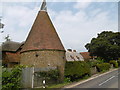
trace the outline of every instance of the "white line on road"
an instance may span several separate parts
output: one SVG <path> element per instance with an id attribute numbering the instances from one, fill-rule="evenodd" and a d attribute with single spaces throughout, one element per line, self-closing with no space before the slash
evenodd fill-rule
<path id="1" fill-rule="evenodd" d="M 98 85 L 100 86 L 107 82 L 116 76 L 112 76 L 112 77 L 101 83 Z"/>
<path id="2" fill-rule="evenodd" d="M 107 72 L 99 75 L 97 73 L 96 76 L 90 78 L 86 80 L 80 81 L 74 84 L 71 84 L 67 86 L 64 86 L 64 88 L 72 88 L 76 86 L 84 83 L 97 78 L 107 74 L 117 70 L 119 69 L 114 69 L 112 70 Z"/>

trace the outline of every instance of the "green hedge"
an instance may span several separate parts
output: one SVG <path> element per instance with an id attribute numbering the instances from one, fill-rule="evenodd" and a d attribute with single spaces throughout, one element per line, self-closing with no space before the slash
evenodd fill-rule
<path id="1" fill-rule="evenodd" d="M 17 66 L 16 66 L 13 68 L 12 69 L 6 68 L 3 67 L 2 70 L 2 90 L 17 90 L 17 88 L 21 88 L 21 83 L 20 85 L 21 77 L 22 69 L 26 67 L 27 66 L 19 65 Z"/>
<path id="2" fill-rule="evenodd" d="M 120 67 L 120 57 L 117 62 L 119 67 Z"/>
<path id="3" fill-rule="evenodd" d="M 103 63 L 101 64 L 97 64 L 97 68 L 98 72 L 100 72 L 105 71 L 110 69 L 110 64 L 108 63 Z"/>
<path id="4" fill-rule="evenodd" d="M 46 71 L 34 72 L 36 73 L 34 74 L 40 78 L 42 78 L 46 80 L 48 85 L 49 84 L 52 82 L 57 82 L 55 83 L 59 82 L 59 77 L 60 77 L 58 69 L 52 70 L 52 69 L 48 71 Z"/>
<path id="5" fill-rule="evenodd" d="M 71 81 L 74 81 L 83 77 L 86 75 L 89 75 L 89 77 L 91 73 L 90 72 L 90 68 L 88 64 L 86 62 L 82 61 L 75 61 L 73 62 L 66 62 L 65 67 L 65 77 L 70 78 Z"/>
<path id="6" fill-rule="evenodd" d="M 112 60 L 108 63 L 113 64 L 113 67 L 118 68 L 118 63 L 114 60 Z"/>
<path id="7" fill-rule="evenodd" d="M 92 61 L 88 61 L 85 63 L 88 63 L 91 68 L 96 66 L 98 64 L 104 63 L 99 60 L 94 60 Z"/>

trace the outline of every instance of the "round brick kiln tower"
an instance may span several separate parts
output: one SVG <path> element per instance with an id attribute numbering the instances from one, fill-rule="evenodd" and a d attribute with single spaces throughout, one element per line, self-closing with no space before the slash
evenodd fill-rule
<path id="1" fill-rule="evenodd" d="M 60 71 L 61 79 L 63 79 L 64 73 L 65 58 L 65 50 L 54 27 L 52 23 L 46 10 L 42 10 L 42 8 L 38 13 L 38 14 L 35 21 L 27 38 L 21 51 L 21 62 L 19 62 L 23 65 L 35 65 L 33 66 L 37 68 L 54 67 L 58 67 L 59 71 Z M 44 6 L 40 7 L 43 8 L 43 7 Z"/>

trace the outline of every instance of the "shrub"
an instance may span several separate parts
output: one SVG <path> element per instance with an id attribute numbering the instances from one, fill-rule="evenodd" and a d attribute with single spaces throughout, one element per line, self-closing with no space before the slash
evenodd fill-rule
<path id="1" fill-rule="evenodd" d="M 10 90 L 14 88 L 20 88 L 21 84 L 20 86 L 21 76 L 22 68 L 26 67 L 22 65 L 17 65 L 19 66 L 16 66 L 12 69 L 6 68 L 8 69 L 4 68 L 2 70 L 2 90 L 10 89 L 8 90 Z"/>
<path id="2" fill-rule="evenodd" d="M 97 66 L 95 65 L 98 64 L 94 61 L 87 61 L 86 63 L 91 67 Z"/>
<path id="3" fill-rule="evenodd" d="M 119 67 L 120 65 L 120 57 L 117 62 L 118 64 Z"/>
<path id="4" fill-rule="evenodd" d="M 110 64 L 108 63 L 104 63 L 100 64 L 97 64 L 97 68 L 98 72 L 100 72 L 104 71 L 109 70 L 110 66 Z"/>
<path id="5" fill-rule="evenodd" d="M 90 68 L 88 64 L 86 62 L 82 61 L 75 61 L 73 62 L 66 62 L 65 67 L 65 77 L 70 78 L 71 81 L 74 81 L 78 79 L 82 78 L 86 75 L 90 76 Z"/>
<path id="6" fill-rule="evenodd" d="M 71 82 L 70 79 L 71 78 L 65 77 L 64 80 L 64 82 Z"/>
<path id="7" fill-rule="evenodd" d="M 96 60 L 92 61 L 87 61 L 87 63 L 88 63 L 90 67 L 94 67 L 98 64 L 101 64 L 103 62 Z"/>
<path id="8" fill-rule="evenodd" d="M 113 67 L 118 68 L 118 63 L 114 60 L 112 60 L 108 63 L 113 64 Z"/>
<path id="9" fill-rule="evenodd" d="M 51 81 L 49 80 L 54 81 L 59 81 L 59 75 L 60 77 L 59 72 L 57 69 L 53 70 L 52 69 L 48 71 L 35 72 L 35 76 L 36 75 L 43 78 L 48 81 Z"/>
<path id="10" fill-rule="evenodd" d="M 106 60 L 100 57 L 99 58 L 98 56 L 96 60 L 100 63 L 104 63 Z"/>

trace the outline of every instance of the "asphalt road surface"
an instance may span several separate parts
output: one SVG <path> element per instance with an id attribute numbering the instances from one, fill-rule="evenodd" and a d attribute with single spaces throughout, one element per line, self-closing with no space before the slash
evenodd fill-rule
<path id="1" fill-rule="evenodd" d="M 99 88 L 95 90 L 99 90 L 100 87 L 100 89 L 103 88 L 110 88 L 108 90 L 110 90 L 111 87 L 111 89 L 115 88 L 113 89 L 115 90 L 116 87 L 116 90 L 119 90 L 117 88 L 119 87 L 118 80 L 119 82 L 118 77 L 120 78 L 120 74 L 119 70 L 115 70 L 115 71 L 110 72 L 106 74 L 96 78 L 86 82 L 73 87 L 71 87 L 75 89 L 76 88 Z"/>

